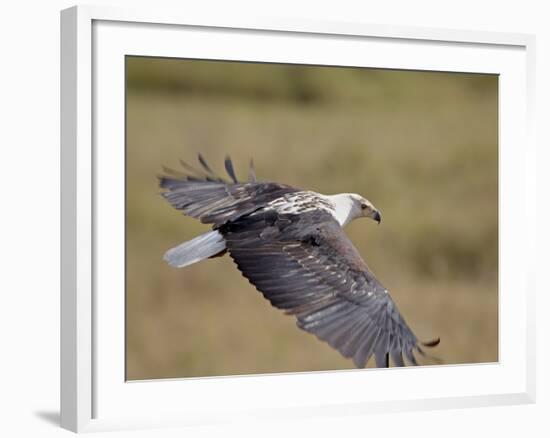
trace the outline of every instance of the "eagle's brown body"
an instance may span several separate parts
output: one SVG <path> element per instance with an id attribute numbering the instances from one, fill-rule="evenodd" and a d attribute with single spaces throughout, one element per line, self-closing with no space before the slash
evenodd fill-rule
<path id="1" fill-rule="evenodd" d="M 346 357 L 352 358 L 357 367 L 364 367 L 372 355 L 378 366 L 388 366 L 390 356 L 396 366 L 404 366 L 404 358 L 412 364 L 417 364 L 413 351 L 422 352 L 417 339 L 400 314 L 388 291 L 374 276 L 342 229 L 350 221 L 358 217 L 368 217 L 380 222 L 380 213 L 369 201 L 356 194 L 325 195 L 297 189 L 287 185 L 269 182 L 258 182 L 251 167 L 250 182 L 237 182 L 230 160 L 226 160 L 226 168 L 233 182 L 227 182 L 216 176 L 199 155 L 205 173 L 201 177 L 193 176 L 162 177 L 160 183 L 164 196 L 176 209 L 213 226 L 212 231 L 168 251 L 165 258 L 172 266 L 182 267 L 204 259 L 228 253 L 244 276 L 276 307 L 295 317 L 299 327 L 326 342 Z"/>

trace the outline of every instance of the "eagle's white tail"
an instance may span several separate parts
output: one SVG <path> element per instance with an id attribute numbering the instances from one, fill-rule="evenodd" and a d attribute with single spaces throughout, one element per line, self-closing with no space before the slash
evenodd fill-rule
<path id="1" fill-rule="evenodd" d="M 187 266 L 218 254 L 227 248 L 224 238 L 218 231 L 214 230 L 201 235 L 189 241 L 183 243 L 167 251 L 164 256 L 164 260 L 173 267 L 181 268 Z"/>

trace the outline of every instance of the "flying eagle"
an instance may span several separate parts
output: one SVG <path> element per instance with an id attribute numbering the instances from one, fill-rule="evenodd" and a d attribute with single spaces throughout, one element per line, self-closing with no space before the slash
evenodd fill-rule
<path id="1" fill-rule="evenodd" d="M 425 355 L 419 344 L 430 347 L 437 345 L 440 340 L 420 343 L 399 312 L 388 291 L 375 277 L 343 231 L 343 227 L 356 218 L 365 217 L 381 223 L 381 213 L 370 201 L 356 194 L 347 193 L 332 195 L 324 195 L 311 191 L 302 190 L 280 183 L 258 181 L 251 160 L 248 181 L 238 182 L 229 156 L 225 160 L 225 168 L 232 181 L 227 181 L 215 174 L 199 153 L 200 171 L 180 160 L 188 174 L 164 168 L 165 175 L 159 177 L 163 196 L 173 207 L 187 215 L 212 226 L 212 230 L 167 251 L 164 258 L 171 266 L 181 268 L 208 258 L 223 256 L 227 251 L 243 275 L 276 307 L 296 317 L 298 327 L 326 342 L 347 358 L 352 358 L 357 367 L 363 368 L 374 354 L 376 367 L 388 367 L 390 356 L 395 366 L 405 366 L 404 359 L 417 366 L 414 351 Z"/>

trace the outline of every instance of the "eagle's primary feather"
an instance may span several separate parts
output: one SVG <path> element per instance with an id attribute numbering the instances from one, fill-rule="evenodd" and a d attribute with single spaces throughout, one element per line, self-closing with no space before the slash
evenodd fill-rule
<path id="1" fill-rule="evenodd" d="M 230 158 L 225 159 L 225 167 L 231 179 L 230 183 L 214 173 L 200 154 L 199 161 L 204 171 L 200 171 L 185 163 L 184 167 L 194 174 L 185 176 L 171 171 L 160 179 L 162 194 L 176 209 L 205 223 L 213 225 L 213 231 L 183 244 L 169 251 L 165 257 L 170 264 L 181 267 L 205 258 L 220 255 L 227 251 L 245 277 L 275 306 L 294 316 L 299 327 L 326 342 L 346 357 L 352 358 L 357 367 L 364 367 L 373 355 L 378 367 L 389 366 L 389 357 L 397 367 L 405 365 L 404 359 L 416 366 L 415 351 L 424 354 L 419 342 L 400 314 L 388 291 L 374 276 L 342 229 L 345 224 L 356 217 L 365 216 L 380 220 L 380 213 L 364 198 L 348 194 L 327 196 L 278 183 L 257 181 L 252 163 L 249 169 L 249 182 L 238 182 Z M 431 347 L 439 341 L 422 344 Z"/>

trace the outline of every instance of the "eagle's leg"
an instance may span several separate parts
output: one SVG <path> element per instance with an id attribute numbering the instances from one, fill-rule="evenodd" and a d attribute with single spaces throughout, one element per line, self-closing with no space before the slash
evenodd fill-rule
<path id="1" fill-rule="evenodd" d="M 389 368 L 390 367 L 389 362 L 389 353 L 386 353 L 386 368 Z"/>

